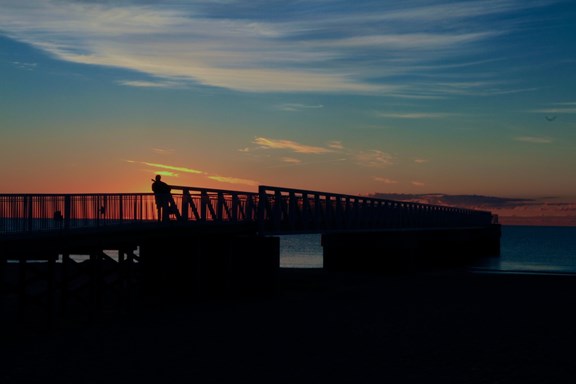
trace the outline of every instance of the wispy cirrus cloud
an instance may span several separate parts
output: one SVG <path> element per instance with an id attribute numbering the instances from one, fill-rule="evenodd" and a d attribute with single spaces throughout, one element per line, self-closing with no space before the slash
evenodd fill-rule
<path id="1" fill-rule="evenodd" d="M 576 102 L 558 102 L 556 103 L 551 103 L 542 108 L 531 110 L 530 112 L 538 113 L 555 114 L 576 114 Z"/>
<path id="2" fill-rule="evenodd" d="M 254 180 L 237 178 L 236 177 L 218 176 L 214 175 L 212 176 L 208 176 L 208 179 L 224 183 L 239 185 L 255 186 L 259 186 L 259 182 Z"/>
<path id="3" fill-rule="evenodd" d="M 175 88 L 178 84 L 172 81 L 152 81 L 132 80 L 134 81 L 127 80 L 118 81 L 119 84 L 127 86 L 145 88 Z"/>
<path id="4" fill-rule="evenodd" d="M 291 151 L 298 153 L 307 154 L 323 154 L 328 153 L 334 151 L 331 149 L 326 147 L 314 146 L 299 143 L 294 141 L 288 140 L 278 139 L 274 139 L 262 137 L 256 137 L 253 142 L 255 144 L 264 149 L 283 149 Z"/>
<path id="5" fill-rule="evenodd" d="M 321 109 L 325 107 L 324 106 L 320 104 L 315 105 L 311 105 L 292 103 L 286 103 L 276 106 L 277 109 L 284 111 L 293 112 L 297 112 L 307 110 Z"/>
<path id="6" fill-rule="evenodd" d="M 325 46 L 336 46 L 340 48 L 359 48 L 379 46 L 390 49 L 408 49 L 421 48 L 425 46 L 432 48 L 438 48 L 448 46 L 452 46 L 463 43 L 486 39 L 493 36 L 498 33 L 491 31 L 477 33 L 468 33 L 449 35 L 451 34 L 431 33 L 418 33 L 371 35 L 341 39 L 324 42 Z"/>
<path id="7" fill-rule="evenodd" d="M 492 48 L 501 36 L 514 32 L 519 26 L 504 16 L 517 15 L 522 10 L 549 5 L 555 0 L 528 1 L 520 0 L 474 0 L 456 3 L 450 2 L 431 5 L 427 1 L 393 2 L 369 2 L 358 7 L 350 7 L 337 0 L 322 0 L 322 12 L 301 2 L 282 4 L 282 12 L 278 12 L 279 3 L 266 1 L 233 1 L 219 2 L 197 1 L 153 2 L 146 0 L 133 0 L 128 2 L 52 0 L 3 0 L 0 16 L 0 29 L 4 36 L 29 44 L 60 60 L 76 63 L 134 70 L 134 76 L 121 81 L 121 85 L 137 87 L 174 87 L 204 85 L 250 92 L 290 92 L 393 93 L 418 98 L 422 83 L 417 81 L 400 85 L 395 78 L 421 74 L 425 67 L 432 74 L 441 68 L 441 63 L 474 63 L 477 52 Z M 285 105 L 286 110 L 304 110 L 312 106 Z M 463 88 L 448 86 L 445 91 L 457 91 Z"/>
<path id="8" fill-rule="evenodd" d="M 433 23 L 450 20 L 461 20 L 495 14 L 510 12 L 516 12 L 525 9 L 537 7 L 550 2 L 521 2 L 505 0 L 489 1 L 476 1 L 460 2 L 456 4 L 450 2 L 431 5 L 427 2 L 423 2 L 419 7 L 411 8 L 401 8 L 391 11 L 385 15 L 373 15 L 380 20 L 411 21 Z"/>
<path id="9" fill-rule="evenodd" d="M 281 168 L 296 167 L 314 165 L 322 164 L 335 163 L 344 162 L 348 160 L 347 158 L 333 158 L 320 160 L 310 161 L 303 161 L 299 159 L 290 159 L 287 161 L 286 157 L 279 159 L 284 163 L 279 165 L 272 165 L 267 168 Z"/>
<path id="10" fill-rule="evenodd" d="M 397 184 L 400 183 L 396 180 L 390 179 L 391 178 L 379 177 L 374 177 L 373 180 L 379 182 L 386 184 Z"/>
<path id="11" fill-rule="evenodd" d="M 195 169 L 185 167 L 169 165 L 156 163 L 146 162 L 140 162 L 143 164 L 151 167 L 170 170 L 173 171 L 188 173 L 197 174 L 204 174 L 205 172 Z"/>
<path id="12" fill-rule="evenodd" d="M 355 156 L 356 163 L 359 165 L 369 167 L 376 167 L 387 166 L 393 164 L 393 156 L 389 154 L 379 150 L 367 150 L 358 152 Z"/>
<path id="13" fill-rule="evenodd" d="M 403 119 L 439 119 L 456 115 L 449 113 L 425 112 L 417 112 L 397 113 L 393 113 L 379 112 L 377 115 L 384 118 Z"/>
<path id="14" fill-rule="evenodd" d="M 281 160 L 282 162 L 290 164 L 301 164 L 302 162 L 302 160 L 296 158 L 290 157 L 282 157 Z"/>
<path id="15" fill-rule="evenodd" d="M 307 155 L 335 155 L 339 157 L 315 161 L 305 161 L 292 157 L 281 157 L 280 160 L 289 165 L 303 165 L 330 162 L 338 162 L 350 160 L 357 165 L 365 167 L 380 167 L 392 165 L 394 160 L 392 155 L 378 149 L 356 150 L 345 148 L 341 141 L 336 140 L 330 141 L 324 146 L 315 146 L 304 144 L 290 140 L 280 139 L 275 139 L 262 137 L 258 137 L 254 139 L 253 143 L 258 145 L 260 149 L 273 150 L 287 150 L 298 154 Z M 252 152 L 248 148 L 242 152 Z"/>
<path id="16" fill-rule="evenodd" d="M 15 61 L 11 63 L 16 67 L 23 70 L 28 70 L 30 71 L 36 69 L 36 68 L 38 64 L 36 63 Z"/>
<path id="17" fill-rule="evenodd" d="M 336 140 L 328 142 L 328 147 L 329 147 L 336 150 L 343 150 L 344 148 L 344 147 L 341 141 L 337 141 Z"/>
<path id="18" fill-rule="evenodd" d="M 548 144 L 553 142 L 554 141 L 552 138 L 546 137 L 526 136 L 521 136 L 513 138 L 515 141 L 531 143 L 538 144 Z"/>
<path id="19" fill-rule="evenodd" d="M 174 149 L 166 148 L 152 148 L 152 151 L 157 154 L 164 155 L 170 155 L 174 153 L 175 153 L 175 151 Z"/>

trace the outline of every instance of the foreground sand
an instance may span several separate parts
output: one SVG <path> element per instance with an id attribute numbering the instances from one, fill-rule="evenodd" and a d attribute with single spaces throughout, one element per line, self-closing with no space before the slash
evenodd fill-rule
<path id="1" fill-rule="evenodd" d="M 402 273 L 393 275 L 325 272 L 321 270 L 281 269 L 277 293 L 268 297 L 189 299 L 179 303 L 167 303 L 157 297 L 137 305 L 129 312 L 106 312 L 93 319 L 82 318 L 61 323 L 51 330 L 2 331 L 0 383 L 324 383 L 576 383 L 576 277 L 478 274 L 461 271 L 445 271 Z"/>

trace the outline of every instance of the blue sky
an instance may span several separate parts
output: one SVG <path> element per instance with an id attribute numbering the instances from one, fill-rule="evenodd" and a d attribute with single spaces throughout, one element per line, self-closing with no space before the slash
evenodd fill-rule
<path id="1" fill-rule="evenodd" d="M 151 177 L 158 172 L 171 184 L 251 191 L 261 184 L 354 194 L 387 193 L 480 194 L 511 197 L 572 199 L 576 197 L 576 74 L 576 3 L 570 0 L 394 1 L 337 1 L 333 0 L 285 1 L 138 1 L 0 0 L 0 131 L 0 176 L 4 179 L 0 192 L 148 192 Z"/>

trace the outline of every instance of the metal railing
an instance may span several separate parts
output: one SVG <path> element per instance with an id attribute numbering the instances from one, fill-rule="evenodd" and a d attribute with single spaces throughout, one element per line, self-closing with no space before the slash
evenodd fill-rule
<path id="1" fill-rule="evenodd" d="M 66 230 L 78 228 L 89 228 L 117 224 L 158 220 L 153 194 L 0 194 L 0 234 L 41 231 Z"/>
<path id="2" fill-rule="evenodd" d="M 259 218 L 260 230 L 266 232 L 314 232 L 332 230 L 345 230 L 391 228 L 467 227 L 491 225 L 497 219 L 489 212 L 462 208 L 397 201 L 367 197 L 265 186 L 259 186 Z"/>
<path id="3" fill-rule="evenodd" d="M 181 191 L 181 195 L 175 195 L 177 204 L 180 208 L 181 221 L 197 221 L 204 222 L 208 221 L 225 222 L 254 222 L 257 218 L 258 193 L 216 189 L 199 188 L 180 186 L 171 186 L 173 190 L 177 190 Z"/>
<path id="4" fill-rule="evenodd" d="M 357 196 L 266 186 L 260 186 L 258 193 L 179 186 L 172 186 L 174 200 L 179 211 L 179 222 L 257 222 L 260 233 L 319 232 L 330 230 L 346 230 L 388 228 L 466 227 L 488 225 L 494 222 L 494 216 L 490 212 L 443 206 L 404 202 Z M 0 194 L 0 235 L 30 232 L 53 231 L 141 223 L 153 223 L 159 221 L 160 217 L 153 192 L 130 194 Z"/>

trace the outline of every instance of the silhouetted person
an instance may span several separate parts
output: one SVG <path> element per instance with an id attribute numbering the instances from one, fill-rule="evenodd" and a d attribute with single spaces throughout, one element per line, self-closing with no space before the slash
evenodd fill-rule
<path id="1" fill-rule="evenodd" d="M 155 199 L 158 212 L 158 217 L 163 221 L 168 221 L 170 213 L 172 213 L 176 215 L 178 219 L 180 219 L 180 215 L 175 202 L 171 194 L 171 187 L 167 184 L 161 180 L 161 176 L 157 174 L 154 181 L 153 179 L 152 189 L 155 195 Z"/>

